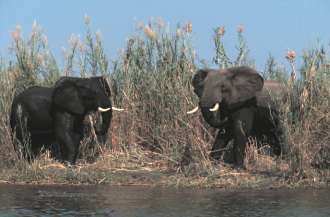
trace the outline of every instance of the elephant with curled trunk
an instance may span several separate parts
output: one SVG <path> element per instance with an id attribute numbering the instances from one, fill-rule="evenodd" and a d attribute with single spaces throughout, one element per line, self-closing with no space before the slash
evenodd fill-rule
<path id="1" fill-rule="evenodd" d="M 52 154 L 60 160 L 74 164 L 76 160 L 79 148 L 79 144 L 83 137 L 84 127 L 84 118 L 89 112 L 96 111 L 101 112 L 102 124 L 94 128 L 99 141 L 105 142 L 112 115 L 112 110 L 120 110 L 112 106 L 110 98 L 111 95 L 109 86 L 105 78 L 101 77 L 84 78 L 66 77 L 62 77 L 55 83 L 54 87 L 47 87 L 35 86 L 29 88 L 15 97 L 12 104 L 10 122 L 13 135 L 15 137 L 14 144 L 15 150 L 24 158 L 30 160 L 37 156 L 42 149 L 50 149 L 52 153 L 59 149 L 60 155 Z M 30 137 L 26 141 L 26 134 Z"/>
<path id="2" fill-rule="evenodd" d="M 210 157 L 217 160 L 220 159 L 229 141 L 233 140 L 233 150 L 231 155 L 227 160 L 228 163 L 233 163 L 239 167 L 243 166 L 246 147 L 249 137 L 257 138 L 258 141 L 267 139 L 267 143 L 271 145 L 273 154 L 277 155 L 281 154 L 281 141 L 282 134 L 276 100 L 273 99 L 282 95 L 282 85 L 276 81 L 264 81 L 262 77 L 252 68 L 245 66 L 229 68 L 223 70 L 205 69 L 198 70 L 195 74 L 192 80 L 194 91 L 199 98 L 199 105 L 187 114 L 193 113 L 200 109 L 205 120 L 210 126 L 220 129 L 217 135 L 211 152 Z"/>

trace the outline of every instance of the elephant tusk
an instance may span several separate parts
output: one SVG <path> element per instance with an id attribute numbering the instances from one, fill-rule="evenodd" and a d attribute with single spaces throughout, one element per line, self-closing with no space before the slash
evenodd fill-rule
<path id="1" fill-rule="evenodd" d="M 98 107 L 98 111 L 102 112 L 106 112 L 110 110 L 112 108 L 106 108 Z"/>
<path id="2" fill-rule="evenodd" d="M 125 109 L 113 107 L 112 106 L 112 110 L 117 111 L 123 111 Z"/>
<path id="3" fill-rule="evenodd" d="M 102 112 L 106 112 L 110 110 L 111 109 L 115 111 L 122 111 L 125 109 L 113 107 L 110 108 L 106 108 L 98 107 L 98 111 Z"/>
<path id="4" fill-rule="evenodd" d="M 187 112 L 187 114 L 192 114 L 198 111 L 199 107 L 197 105 L 195 108 Z"/>
<path id="5" fill-rule="evenodd" d="M 219 107 L 219 103 L 216 103 L 214 107 L 209 109 L 210 111 L 214 112 L 218 110 L 220 106 Z"/>

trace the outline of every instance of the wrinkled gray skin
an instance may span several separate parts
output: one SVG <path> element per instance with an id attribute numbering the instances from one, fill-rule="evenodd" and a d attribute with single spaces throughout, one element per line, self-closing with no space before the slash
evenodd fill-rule
<path id="1" fill-rule="evenodd" d="M 44 87 L 36 86 L 29 88 L 15 97 L 12 104 L 10 122 L 12 131 L 19 142 L 14 142 L 15 150 L 21 154 L 23 158 L 30 160 L 37 156 L 42 149 L 50 149 L 53 156 L 62 161 L 74 164 L 76 160 L 79 148 L 79 145 L 84 133 L 84 125 L 83 121 L 86 115 L 90 112 L 97 111 L 99 106 L 103 108 L 111 108 L 110 93 L 110 89 L 106 81 L 103 77 L 84 78 L 62 77 L 55 83 L 54 87 Z M 112 109 L 101 114 L 102 118 L 102 123 L 94 129 L 100 141 L 105 142 L 112 115 Z M 29 134 L 31 146 L 21 146 L 25 141 L 26 130 Z M 27 130 L 22 129 L 22 120 L 26 121 Z M 58 156 L 57 151 L 58 149 L 60 153 Z"/>
<path id="2" fill-rule="evenodd" d="M 274 154 L 280 155 L 281 151 L 280 137 L 282 133 L 280 129 L 280 122 L 278 118 L 278 112 L 273 98 L 281 95 L 281 85 L 275 81 L 268 81 L 264 82 L 263 78 L 253 69 L 245 66 L 240 67 L 235 67 L 222 70 L 206 69 L 198 70 L 194 76 L 192 82 L 195 92 L 199 98 L 199 106 L 206 122 L 215 128 L 221 129 L 217 136 L 210 155 L 214 159 L 219 160 L 223 153 L 223 150 L 227 145 L 230 140 L 234 139 L 234 149 L 230 157 L 226 161 L 239 167 L 243 166 L 246 145 L 249 136 L 256 137 L 261 140 L 266 137 L 272 146 Z M 217 103 L 221 104 L 219 110 L 215 112 L 208 110 L 213 107 Z"/>
<path id="3" fill-rule="evenodd" d="M 96 96 L 90 103 L 92 104 L 90 110 L 93 111 L 97 110 L 96 106 L 111 107 L 112 104 L 110 99 L 111 97 L 111 93 L 110 88 L 106 80 L 102 77 L 96 77 L 84 79 L 79 78 L 75 77 L 61 77 L 54 85 L 55 88 L 60 88 L 64 83 L 69 81 L 77 84 L 81 83 L 82 86 L 87 88 L 93 91 Z M 107 138 L 107 133 L 112 117 L 112 110 L 101 113 L 98 117 L 98 122 L 94 125 L 96 134 L 99 142 L 105 143 Z M 93 96 L 88 96 L 91 97 Z"/>

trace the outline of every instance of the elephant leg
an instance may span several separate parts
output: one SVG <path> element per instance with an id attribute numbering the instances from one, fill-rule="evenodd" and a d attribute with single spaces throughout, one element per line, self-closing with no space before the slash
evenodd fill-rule
<path id="1" fill-rule="evenodd" d="M 15 134 L 12 136 L 14 137 L 13 142 L 15 152 L 20 160 L 25 159 L 29 159 L 27 158 L 26 149 L 24 147 L 24 142 L 21 130 L 17 129 L 20 127 L 18 126 L 16 126 L 15 129 Z"/>
<path id="2" fill-rule="evenodd" d="M 211 159 L 216 160 L 220 160 L 221 157 L 230 139 L 229 133 L 228 130 L 222 129 L 221 128 L 218 132 L 210 154 Z M 226 132 L 223 132 L 224 131 Z"/>
<path id="3" fill-rule="evenodd" d="M 76 160 L 78 149 L 79 144 L 76 133 L 74 131 L 74 118 L 71 114 L 63 112 L 59 113 L 59 112 L 55 114 L 55 134 L 57 142 L 60 144 L 60 151 L 62 156 L 61 157 L 63 161 L 66 161 L 72 164 L 74 164 Z"/>
<path id="4" fill-rule="evenodd" d="M 278 112 L 274 110 L 268 109 L 268 114 L 267 118 L 268 118 L 270 123 L 269 125 L 269 129 L 270 129 L 268 137 L 269 139 L 269 144 L 271 145 L 273 154 L 277 155 L 277 156 L 281 154 L 281 146 L 282 138 L 281 140 L 282 135 L 281 128 L 281 123 L 280 121 Z"/>
<path id="5" fill-rule="evenodd" d="M 236 112 L 233 116 L 233 130 L 232 130 L 234 141 L 234 152 L 235 162 L 236 166 L 241 167 L 243 166 L 244 162 L 246 146 L 250 134 L 252 129 L 255 111 L 254 107 L 249 107 L 240 110 Z"/>
<path id="6" fill-rule="evenodd" d="M 31 136 L 27 128 L 27 119 L 21 117 L 15 124 L 13 128 L 14 128 L 14 132 L 13 136 L 15 137 L 13 141 L 14 149 L 19 159 L 24 159 L 29 161 L 30 163 L 34 158 L 34 150 L 33 152 L 31 145 L 32 147 Z M 23 119 L 26 121 L 21 121 Z"/>
<path id="7" fill-rule="evenodd" d="M 284 138 L 283 126 L 282 126 L 278 112 L 274 111 L 268 111 L 271 113 L 269 113 L 271 125 L 270 136 L 270 141 L 269 141 L 272 147 L 272 153 L 278 156 L 281 155 L 283 146 Z"/>
<path id="8" fill-rule="evenodd" d="M 282 154 L 283 150 L 284 143 L 285 139 L 285 135 L 281 126 L 277 126 L 271 133 L 272 133 L 271 140 L 271 144 L 273 152 L 275 155 L 280 156 Z"/>

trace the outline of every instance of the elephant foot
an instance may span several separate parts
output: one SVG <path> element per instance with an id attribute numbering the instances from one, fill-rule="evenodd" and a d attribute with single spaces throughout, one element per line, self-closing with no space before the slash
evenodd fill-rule
<path id="1" fill-rule="evenodd" d="M 234 164 L 235 162 L 234 153 L 232 148 L 227 149 L 224 153 L 223 158 L 224 163 L 229 164 Z"/>
<path id="2" fill-rule="evenodd" d="M 245 166 L 244 163 L 240 162 L 235 162 L 233 165 L 233 169 L 239 170 L 243 170 L 247 168 Z"/>
<path id="3" fill-rule="evenodd" d="M 234 163 L 234 167 L 239 169 L 240 168 L 244 168 L 245 167 L 244 164 L 244 156 L 242 156 L 237 159 L 236 160 Z"/>
<path id="4" fill-rule="evenodd" d="M 221 158 L 222 152 L 220 151 L 211 151 L 210 155 L 209 156 L 211 161 L 217 161 L 221 160 Z"/>
<path id="5" fill-rule="evenodd" d="M 75 163 L 74 163 L 67 161 L 62 161 L 62 163 L 65 167 L 70 168 L 75 168 L 76 167 Z"/>

